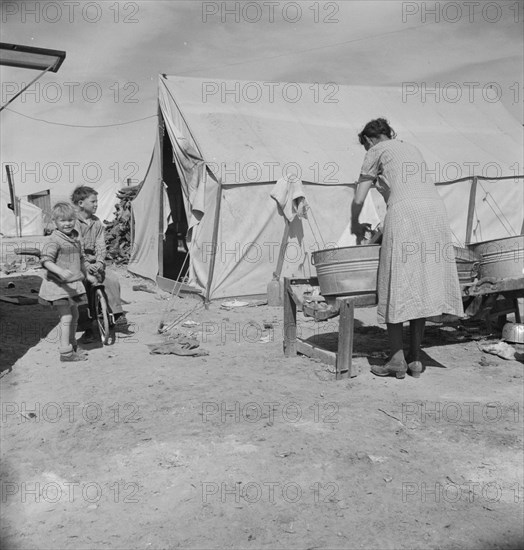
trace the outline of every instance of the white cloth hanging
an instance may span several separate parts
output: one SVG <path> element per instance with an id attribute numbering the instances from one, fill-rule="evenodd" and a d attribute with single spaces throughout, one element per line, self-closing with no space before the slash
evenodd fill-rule
<path id="1" fill-rule="evenodd" d="M 286 175 L 279 179 L 274 186 L 270 195 L 277 203 L 280 207 L 286 219 L 290 222 L 297 216 L 301 218 L 306 218 L 307 202 L 302 182 L 300 179 L 293 175 Z"/>
<path id="2" fill-rule="evenodd" d="M 370 193 L 369 193 L 364 202 L 362 210 L 359 219 L 362 223 L 370 223 L 372 227 L 376 227 L 381 221 L 379 215 L 378 215 Z M 352 246 L 356 246 L 357 244 L 355 235 L 351 233 L 351 219 L 349 219 L 348 223 L 343 231 L 336 244 L 336 247 L 340 248 Z"/>

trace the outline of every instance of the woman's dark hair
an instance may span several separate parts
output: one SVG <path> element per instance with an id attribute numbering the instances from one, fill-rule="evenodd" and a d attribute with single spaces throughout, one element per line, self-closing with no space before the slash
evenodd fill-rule
<path id="1" fill-rule="evenodd" d="M 362 131 L 358 135 L 359 141 L 362 145 L 366 145 L 365 136 L 369 138 L 375 138 L 381 135 L 386 135 L 389 139 L 393 139 L 396 137 L 396 133 L 385 118 L 378 118 L 371 121 L 367 123 Z"/>

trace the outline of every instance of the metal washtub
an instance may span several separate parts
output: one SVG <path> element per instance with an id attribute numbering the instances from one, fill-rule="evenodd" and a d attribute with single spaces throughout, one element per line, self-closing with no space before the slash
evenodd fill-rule
<path id="1" fill-rule="evenodd" d="M 505 238 L 470 244 L 467 247 L 481 258 L 480 265 L 480 277 L 507 278 L 516 278 L 524 276 L 524 235 Z"/>
<path id="2" fill-rule="evenodd" d="M 328 249 L 312 252 L 312 262 L 316 269 L 321 294 L 330 302 L 337 297 L 376 292 L 377 286 L 377 276 L 379 260 L 380 245 L 363 245 Z"/>
<path id="3" fill-rule="evenodd" d="M 478 275 L 479 268 L 481 257 L 470 249 L 454 246 L 455 260 L 460 284 L 471 283 Z"/>

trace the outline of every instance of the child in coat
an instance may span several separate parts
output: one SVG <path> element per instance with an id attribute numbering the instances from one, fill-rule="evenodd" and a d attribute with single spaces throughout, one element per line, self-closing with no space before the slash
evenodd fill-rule
<path id="1" fill-rule="evenodd" d="M 71 199 L 76 208 L 77 216 L 75 227 L 78 232 L 86 253 L 88 265 L 86 271 L 100 282 L 103 282 L 108 300 L 108 305 L 118 327 L 125 332 L 127 325 L 127 320 L 123 311 L 121 297 L 120 283 L 115 273 L 106 271 L 105 266 L 106 249 L 105 238 L 105 228 L 101 220 L 95 215 L 98 205 L 97 191 L 87 186 L 78 186 L 73 191 Z M 85 341 L 89 341 L 93 337 L 91 331 L 87 330 L 84 334 Z"/>
<path id="2" fill-rule="evenodd" d="M 79 353 L 77 349 L 76 334 L 78 319 L 78 306 L 87 303 L 85 288 L 82 281 L 84 281 L 86 264 L 78 233 L 75 229 L 76 216 L 74 208 L 70 203 L 60 202 L 55 204 L 52 210 L 52 215 L 56 228 L 47 240 L 41 255 L 41 265 L 47 270 L 39 292 L 39 302 L 50 305 L 59 312 L 60 320 L 59 328 L 60 336 L 60 361 L 65 362 L 83 361 L 87 359 L 86 353 Z M 97 281 L 92 275 L 87 275 L 90 281 Z"/>

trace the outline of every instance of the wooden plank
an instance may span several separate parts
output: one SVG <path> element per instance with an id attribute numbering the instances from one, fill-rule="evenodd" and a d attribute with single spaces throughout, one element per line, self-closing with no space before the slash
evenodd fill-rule
<path id="1" fill-rule="evenodd" d="M 354 295 L 356 296 L 340 297 L 341 298 L 351 298 L 352 301 L 355 307 L 361 307 L 374 306 L 378 304 L 378 296 L 376 292 L 371 292 L 373 293 Z"/>
<path id="2" fill-rule="evenodd" d="M 299 291 L 291 285 L 289 287 L 289 293 L 291 298 L 295 304 L 300 306 L 301 309 L 303 306 L 303 294 L 299 293 Z"/>
<path id="3" fill-rule="evenodd" d="M 468 207 L 467 221 L 465 243 L 466 245 L 471 243 L 471 239 L 473 224 L 477 186 L 478 181 L 476 176 L 473 176 L 471 185 L 470 192 Z"/>
<path id="4" fill-rule="evenodd" d="M 340 315 L 338 343 L 338 349 L 336 367 L 336 380 L 356 375 L 352 370 L 353 335 L 354 331 L 354 299 L 350 298 L 338 298 L 337 302 L 339 306 Z"/>
<path id="5" fill-rule="evenodd" d="M 296 344 L 297 352 L 308 357 L 318 359 L 329 365 L 336 366 L 337 360 L 337 354 L 335 353 L 316 346 L 299 338 L 298 337 Z"/>
<path id="6" fill-rule="evenodd" d="M 304 285 L 317 286 L 319 285 L 317 277 L 311 277 L 309 278 L 300 279 L 294 278 L 290 278 L 289 281 L 290 281 L 290 285 Z"/>
<path id="7" fill-rule="evenodd" d="M 470 286 L 464 287 L 463 292 L 465 296 L 477 296 L 487 294 L 524 290 L 524 277 L 520 277 L 516 278 L 507 278 L 501 279 L 487 278 L 479 280 L 478 282 Z"/>
<path id="8" fill-rule="evenodd" d="M 292 296 L 290 278 L 284 278 L 284 342 L 283 344 L 285 357 L 291 357 L 296 356 L 297 350 L 296 321 L 296 304 Z"/>

